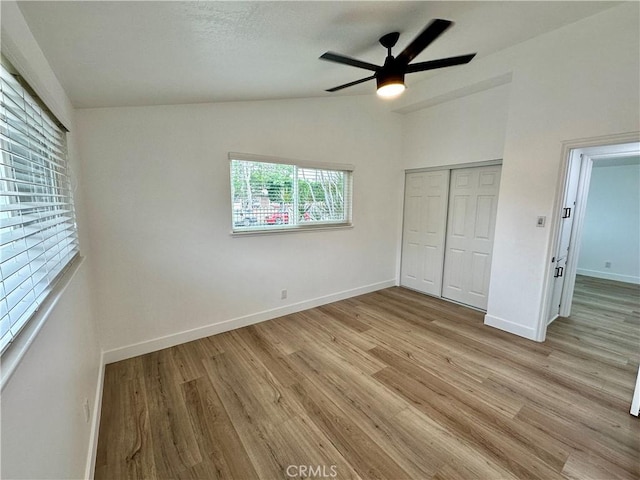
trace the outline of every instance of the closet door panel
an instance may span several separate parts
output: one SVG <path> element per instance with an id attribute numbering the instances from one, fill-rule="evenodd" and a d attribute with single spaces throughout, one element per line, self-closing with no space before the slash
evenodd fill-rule
<path id="1" fill-rule="evenodd" d="M 442 292 L 443 297 L 481 309 L 486 310 L 487 305 L 498 194 L 501 166 L 490 166 L 455 170 L 451 174 L 451 186 L 449 192 L 449 211 L 447 227 Z"/>
<path id="2" fill-rule="evenodd" d="M 449 182 L 449 170 L 407 173 L 405 184 L 405 192 L 401 276 L 401 285 L 428 294 L 440 296 L 442 285 L 442 273 L 444 258 L 444 249 Z"/>

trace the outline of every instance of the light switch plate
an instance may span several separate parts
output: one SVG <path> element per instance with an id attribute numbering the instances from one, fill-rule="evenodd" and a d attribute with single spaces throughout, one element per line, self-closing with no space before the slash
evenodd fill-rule
<path id="1" fill-rule="evenodd" d="M 538 216 L 536 226 L 539 227 L 544 227 L 546 222 L 546 217 L 544 216 Z"/>

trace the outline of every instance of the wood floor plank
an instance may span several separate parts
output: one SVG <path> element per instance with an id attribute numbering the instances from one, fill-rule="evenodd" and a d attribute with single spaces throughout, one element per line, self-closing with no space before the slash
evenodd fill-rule
<path id="1" fill-rule="evenodd" d="M 466 479 L 491 479 L 514 480 L 518 478 L 515 474 L 487 456 L 481 449 L 475 448 L 473 444 L 434 419 L 427 416 L 417 409 L 412 407 L 402 412 L 395 417 L 397 429 L 401 430 L 406 437 L 422 447 L 424 455 L 434 456 L 444 460 L 444 464 L 432 478 L 447 478 L 448 473 L 457 472 L 452 478 L 464 474 Z"/>
<path id="2" fill-rule="evenodd" d="M 228 385 L 227 389 L 221 390 L 221 398 L 230 415 L 230 404 L 224 400 L 233 400 L 235 406 L 239 401 L 244 413 L 252 417 L 253 421 L 268 423 L 277 425 L 298 414 L 300 410 L 285 393 L 285 388 L 263 364 L 238 339 L 239 333 L 230 331 L 222 340 L 225 346 L 225 354 L 216 356 L 204 364 L 210 377 L 215 370 L 217 374 L 216 379 L 225 383 L 213 383 L 221 386 Z"/>
<path id="3" fill-rule="evenodd" d="M 361 333 L 370 329 L 370 326 L 358 320 L 356 315 L 354 315 L 354 309 L 346 304 L 345 302 L 336 302 L 331 304 L 325 305 L 318 308 L 320 310 L 346 326 L 356 332 Z"/>
<path id="4" fill-rule="evenodd" d="M 546 435 L 540 435 L 503 415 L 501 411 L 492 407 L 488 404 L 477 402 L 475 395 L 469 393 L 455 385 L 450 384 L 439 379 L 418 366 L 391 352 L 381 349 L 376 349 L 376 354 L 385 359 L 393 370 L 393 374 L 386 372 L 377 373 L 376 378 L 386 378 L 398 372 L 414 381 L 414 389 L 412 398 L 421 400 L 428 399 L 430 415 L 440 415 L 443 422 L 447 422 L 450 417 L 469 410 L 473 408 L 474 414 L 472 419 L 458 420 L 463 436 L 475 429 L 482 432 L 482 437 L 487 441 L 492 433 L 509 436 L 515 444 L 519 444 L 556 470 L 561 469 L 569 453 L 563 445 Z M 426 402 L 420 401 L 420 408 Z M 472 435 L 468 439 L 476 439 Z M 450 422 L 450 428 L 454 428 Z"/>
<path id="5" fill-rule="evenodd" d="M 95 477 L 99 479 L 109 479 L 113 478 L 134 479 L 156 476 L 153 441 L 150 429 L 144 377 L 137 375 L 136 371 L 142 368 L 140 357 L 132 361 L 116 363 L 105 372 L 105 388 L 110 394 L 101 415 L 101 431 L 106 433 L 108 437 L 102 437 L 98 446 Z M 110 450 L 109 445 L 120 445 L 117 452 Z"/>
<path id="6" fill-rule="evenodd" d="M 547 378 L 531 375 L 527 378 L 521 378 L 519 382 L 514 382 L 514 375 L 498 375 L 488 378 L 487 385 L 500 385 L 511 394 L 516 394 L 527 399 L 528 403 L 543 408 L 552 408 L 557 414 L 566 418 L 572 418 L 576 421 L 590 424 L 595 431 L 602 435 L 608 435 L 619 440 L 622 444 L 631 442 L 637 437 L 628 414 L 628 407 L 612 397 L 606 398 L 598 398 L 603 392 L 587 388 L 576 383 L 573 388 L 558 384 Z M 620 428 L 620 424 L 626 424 L 629 428 Z"/>
<path id="7" fill-rule="evenodd" d="M 522 445 L 515 443 L 513 438 L 507 434 L 511 441 L 507 444 L 503 442 L 504 435 L 493 429 L 485 422 L 477 422 L 477 416 L 466 416 L 462 413 L 468 411 L 442 393 L 431 389 L 428 385 L 393 368 L 390 367 L 375 374 L 376 378 L 389 387 L 404 395 L 411 404 L 427 416 L 436 420 L 450 429 L 480 450 L 495 462 L 512 472 L 519 478 L 546 479 L 558 479 L 562 477 L 558 470 L 544 461 L 550 459 L 555 460 L 554 456 L 550 455 L 545 451 L 545 460 L 538 457 L 540 450 L 534 456 Z"/>
<path id="8" fill-rule="evenodd" d="M 245 348 L 249 349 L 278 381 L 282 386 L 289 386 L 300 381 L 300 375 L 291 366 L 288 360 L 287 355 L 276 346 L 270 342 L 270 338 L 262 335 L 260 330 L 256 327 L 250 327 L 237 332 L 239 341 L 244 343 Z"/>
<path id="9" fill-rule="evenodd" d="M 518 413 L 517 418 L 527 424 L 537 428 L 567 445 L 573 452 L 588 452 L 591 456 L 603 459 L 606 462 L 614 464 L 625 470 L 635 478 L 640 478 L 640 460 L 635 453 L 640 450 L 640 445 L 635 445 L 630 448 L 621 446 L 619 442 L 614 439 L 593 432 L 592 426 L 573 421 L 555 413 L 552 408 L 542 408 L 528 404 Z"/>
<path id="10" fill-rule="evenodd" d="M 367 335 L 374 336 L 378 335 L 380 339 L 380 346 L 389 351 L 395 352 L 406 358 L 412 363 L 424 369 L 431 374 L 464 390 L 478 400 L 500 411 L 509 417 L 513 417 L 520 410 L 524 403 L 523 399 L 507 394 L 495 395 L 492 389 L 484 387 L 483 381 L 489 375 L 488 370 L 475 368 L 475 365 L 449 350 L 440 353 L 437 347 L 432 347 L 427 343 L 413 338 L 395 337 L 388 333 L 378 334 L 374 329 L 367 332 Z M 372 355 L 377 350 L 372 350 Z"/>
<path id="11" fill-rule="evenodd" d="M 577 451 L 571 454 L 563 469 L 562 473 L 568 478 L 574 480 L 600 480 L 604 479 L 611 480 L 635 480 L 639 477 L 623 470 L 618 466 L 607 461 L 598 456 Z"/>
<path id="12" fill-rule="evenodd" d="M 640 421 L 628 413 L 640 355 L 640 287 L 578 276 L 571 318 L 560 318 L 549 326 L 545 343 L 535 343 L 483 325 L 483 313 L 398 287 L 377 291 L 106 366 L 95 475 L 98 479 L 232 479 L 317 478 L 322 473 L 348 479 L 506 479 L 640 479 Z"/>
<path id="13" fill-rule="evenodd" d="M 320 345 L 325 349 L 332 352 L 337 356 L 341 358 L 354 368 L 367 374 L 375 373 L 386 366 L 370 356 L 364 348 L 369 348 L 374 345 L 364 339 L 360 343 L 361 349 L 357 344 L 342 336 L 337 331 L 334 336 L 327 334 L 325 330 L 318 327 L 314 320 L 303 314 L 301 317 L 305 323 L 305 328 L 299 334 L 308 340 L 302 350 L 306 349 L 310 350 L 315 349 Z"/>
<path id="14" fill-rule="evenodd" d="M 363 431 L 360 427 L 318 388 L 310 380 L 305 380 L 299 384 L 292 387 L 312 421 L 318 426 L 342 455 L 348 459 L 353 468 L 362 478 L 378 480 L 391 479 L 406 479 L 411 478 L 389 454 Z"/>
<path id="15" fill-rule="evenodd" d="M 181 386 L 191 422 L 198 443 L 203 456 L 204 468 L 198 468 L 204 472 L 214 472 L 218 479 L 255 478 L 257 475 L 234 427 L 208 377 L 201 377 L 182 384 Z"/>
<path id="16" fill-rule="evenodd" d="M 393 418 L 394 414 L 400 412 L 408 407 L 408 403 L 367 375 L 341 375 L 339 367 L 332 366 L 320 352 L 299 351 L 292 356 L 296 366 L 304 373 L 307 380 L 320 390 L 326 393 L 340 410 L 357 424 L 368 437 L 386 450 L 387 454 L 391 455 L 410 478 L 429 478 L 441 465 L 443 461 L 432 455 L 426 457 L 420 449 L 420 445 L 403 437 L 395 427 L 397 422 Z"/>
<path id="17" fill-rule="evenodd" d="M 286 460 L 273 448 L 263 425 L 267 420 L 265 409 L 255 398 L 252 394 L 238 384 L 242 376 L 236 377 L 237 371 L 224 353 L 203 361 L 211 383 L 215 385 L 221 401 L 242 443 L 259 478 L 280 478 L 287 465 Z M 244 383 L 239 383 L 244 387 Z"/>
<path id="18" fill-rule="evenodd" d="M 332 442 L 308 416 L 304 415 L 293 417 L 277 427 L 268 425 L 269 437 L 273 441 L 272 445 L 276 450 L 285 454 L 287 459 L 283 462 L 287 465 L 281 473 L 280 478 L 304 478 L 308 476 L 301 472 L 301 467 L 320 467 L 321 474 L 329 475 L 335 471 L 337 478 L 358 480 L 362 478 L 344 458 Z M 299 475 L 290 475 L 295 472 Z"/>
<path id="19" fill-rule="evenodd" d="M 203 461 L 182 395 L 179 388 L 182 378 L 177 371 L 169 348 L 146 355 L 142 357 L 142 369 L 144 373 L 144 382 L 147 401 L 150 429 L 153 438 L 155 467 L 159 478 L 173 478 Z"/>
<path id="20" fill-rule="evenodd" d="M 348 318 L 348 315 L 341 314 L 340 312 L 331 314 L 325 312 L 332 311 L 319 306 L 319 308 L 305 311 L 304 313 L 306 321 L 306 325 L 312 325 L 319 332 L 332 342 L 336 342 L 349 348 L 356 348 L 365 351 L 375 346 L 375 344 L 362 335 L 362 331 L 355 330 L 350 327 L 348 323 L 340 322 L 338 318 Z"/>
<path id="21" fill-rule="evenodd" d="M 373 327 L 362 335 L 374 339 L 379 346 L 384 346 L 392 350 L 403 352 L 406 356 L 416 358 L 433 365 L 446 364 L 450 366 L 442 371 L 449 373 L 453 370 L 459 374 L 465 376 L 470 380 L 479 383 L 489 375 L 490 371 L 486 366 L 474 361 L 466 361 L 463 354 L 455 348 L 451 347 L 448 341 L 434 333 L 417 330 L 413 327 L 401 328 L 404 326 L 398 321 L 390 325 L 386 322 L 374 320 L 370 316 L 368 320 Z"/>

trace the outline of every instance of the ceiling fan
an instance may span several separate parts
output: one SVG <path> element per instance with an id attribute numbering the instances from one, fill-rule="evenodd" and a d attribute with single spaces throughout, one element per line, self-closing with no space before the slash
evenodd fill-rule
<path id="1" fill-rule="evenodd" d="M 333 92 L 375 79 L 377 84 L 377 95 L 384 97 L 392 97 L 400 94 L 405 89 L 404 80 L 405 74 L 436 69 L 469 63 L 476 53 L 411 64 L 409 63 L 454 23 L 443 19 L 434 19 L 396 58 L 391 54 L 391 50 L 395 45 L 399 37 L 399 32 L 391 32 L 381 37 L 379 41 L 388 53 L 383 66 L 379 66 L 374 64 L 331 52 L 324 53 L 320 59 L 353 66 L 375 72 L 373 75 L 326 90 L 328 92 Z"/>

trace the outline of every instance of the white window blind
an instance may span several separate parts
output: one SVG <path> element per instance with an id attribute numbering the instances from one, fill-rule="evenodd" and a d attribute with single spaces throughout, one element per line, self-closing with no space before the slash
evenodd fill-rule
<path id="1" fill-rule="evenodd" d="M 344 165 L 316 164 L 231 153 L 229 157 L 231 162 L 232 220 L 233 232 L 253 232 L 281 230 L 305 229 L 351 225 L 352 185 L 352 167 Z"/>
<path id="2" fill-rule="evenodd" d="M 1 65 L 0 78 L 0 270 L 1 275 L 0 294 L 0 352 L 5 350 L 26 324 L 49 293 L 57 279 L 78 253 L 77 233 L 70 181 L 67 166 L 66 133 L 6 69 Z"/>

